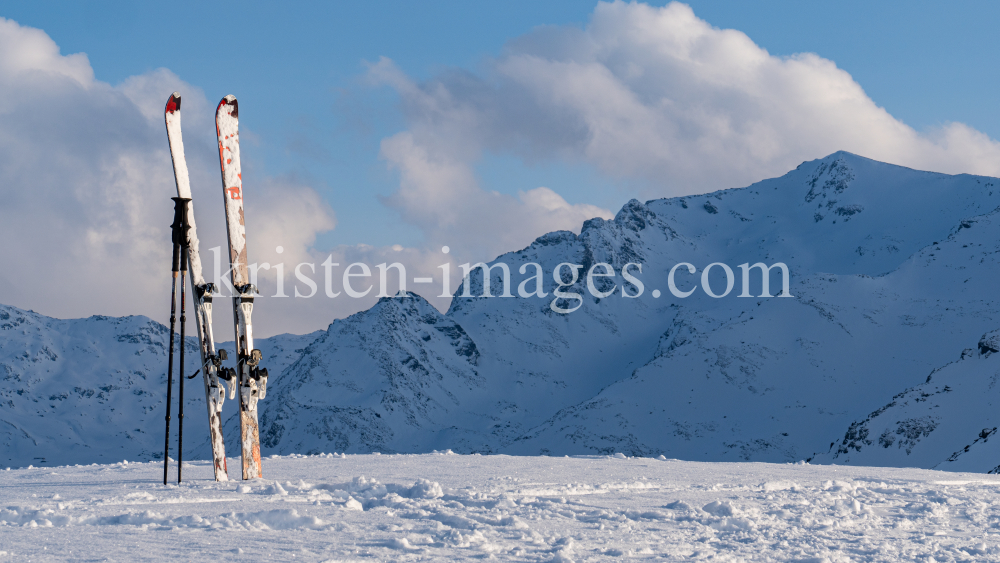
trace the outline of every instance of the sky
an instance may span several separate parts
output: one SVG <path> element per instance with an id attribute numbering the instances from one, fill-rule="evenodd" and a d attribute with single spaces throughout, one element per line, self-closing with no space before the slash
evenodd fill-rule
<path id="1" fill-rule="evenodd" d="M 567 0 L 547 2 L 331 2 L 243 3 L 5 2 L 0 11 L 0 78 L 6 106 L 0 110 L 0 234 L 8 243 L 0 284 L 0 301 L 57 317 L 140 314 L 166 320 L 172 178 L 161 107 L 174 89 L 184 96 L 183 123 L 200 231 L 205 249 L 225 244 L 212 109 L 226 93 L 238 96 L 250 260 L 284 265 L 285 294 L 295 293 L 294 264 L 324 262 L 403 262 L 409 274 L 433 276 L 439 264 L 493 259 L 555 229 L 574 230 L 590 217 L 610 218 L 626 202 L 741 187 L 839 150 L 920 169 L 1000 175 L 1000 115 L 992 94 L 1000 89 L 996 3 L 836 3 L 779 2 L 599 3 Z M 375 290 L 364 299 L 322 298 L 259 300 L 257 335 L 315 330 L 374 303 Z M 262 295 L 276 295 L 278 273 L 261 271 Z M 435 292 L 424 295 L 442 309 L 449 302 Z"/>

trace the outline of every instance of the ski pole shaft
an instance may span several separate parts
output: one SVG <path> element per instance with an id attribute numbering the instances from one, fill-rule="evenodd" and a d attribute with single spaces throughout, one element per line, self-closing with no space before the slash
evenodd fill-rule
<path id="1" fill-rule="evenodd" d="M 187 224 L 187 211 L 186 202 L 191 200 L 184 198 L 171 198 L 175 204 L 173 224 L 171 224 L 173 249 L 172 256 L 171 308 L 169 332 L 168 369 L 167 409 L 165 419 L 164 477 L 164 485 L 167 485 L 169 466 L 169 447 L 170 413 L 172 397 L 172 384 L 176 313 L 176 295 L 178 272 L 180 268 L 181 245 L 186 241 L 187 233 L 185 228 Z M 179 378 L 183 383 L 183 369 Z M 181 355 L 183 359 L 183 338 Z M 184 290 L 182 277 L 182 295 Z"/>
<path id="2" fill-rule="evenodd" d="M 184 382 L 185 338 L 186 316 L 186 276 L 188 268 L 189 252 L 189 244 L 188 233 L 189 229 L 188 214 L 188 205 L 190 198 L 175 198 L 179 216 L 179 223 L 177 228 L 180 232 L 177 241 L 180 246 L 180 308 L 181 312 L 180 321 L 179 389 L 178 424 L 178 483 L 182 481 L 183 454 Z"/>
<path id="3" fill-rule="evenodd" d="M 186 301 L 185 284 L 187 255 L 187 248 L 183 245 L 182 250 L 180 281 L 181 286 L 180 295 L 181 302 L 180 333 L 179 383 L 178 432 L 178 484 L 182 479 L 183 457 L 184 382 L 185 384 L 184 371 L 185 347 L 185 330 L 186 320 L 185 307 Z"/>
<path id="4" fill-rule="evenodd" d="M 176 295 L 177 273 L 179 257 L 179 246 L 175 244 L 173 250 L 173 263 L 171 297 L 171 308 L 169 334 L 168 371 L 168 382 L 165 423 L 166 424 L 165 435 L 164 468 L 164 485 L 167 484 L 169 464 L 169 447 L 170 418 L 172 386 L 173 363 L 174 347 L 174 335 L 176 304 Z"/>

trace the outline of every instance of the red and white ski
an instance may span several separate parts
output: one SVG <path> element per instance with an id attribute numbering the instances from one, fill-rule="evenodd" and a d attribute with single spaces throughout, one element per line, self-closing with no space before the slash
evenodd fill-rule
<path id="1" fill-rule="evenodd" d="M 215 290 L 214 284 L 206 283 L 203 274 L 194 214 L 193 201 L 188 204 L 188 221 L 190 228 L 188 232 L 190 276 L 195 307 L 195 313 L 201 356 L 201 371 L 205 388 L 215 475 L 216 481 L 227 481 L 228 477 L 224 442 L 222 432 L 221 409 L 226 396 L 219 379 L 221 361 L 226 358 L 225 351 L 216 352 L 212 327 L 212 296 Z M 165 120 L 178 197 L 191 199 L 191 192 L 181 132 L 181 96 L 175 91 L 167 101 L 165 108 Z"/>
<path id="2" fill-rule="evenodd" d="M 264 398 L 266 392 L 267 370 L 258 366 L 262 355 L 253 345 L 251 316 L 256 288 L 251 284 L 248 271 L 238 130 L 238 105 L 235 96 L 229 95 L 222 99 L 217 108 L 216 119 L 231 265 L 231 277 L 234 290 L 234 318 L 236 334 L 237 359 L 237 376 L 239 380 L 243 479 L 262 478 L 257 409 L 257 401 Z"/>

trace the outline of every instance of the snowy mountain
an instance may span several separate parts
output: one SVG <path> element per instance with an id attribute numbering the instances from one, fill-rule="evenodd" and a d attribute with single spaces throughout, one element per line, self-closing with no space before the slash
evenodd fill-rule
<path id="1" fill-rule="evenodd" d="M 954 360 L 986 331 L 994 329 L 998 304 L 989 290 L 997 272 L 995 210 L 999 194 L 992 179 L 916 172 L 840 153 L 817 162 L 806 163 L 784 177 L 698 199 L 651 201 L 646 207 L 693 244 L 683 259 L 701 266 L 712 260 L 730 264 L 784 261 L 794 274 L 790 299 L 678 299 L 661 309 L 665 326 L 651 361 L 592 398 L 566 408 L 528 433 L 512 451 L 623 451 L 642 455 L 660 454 L 687 459 L 792 461 L 824 451 L 850 424 L 885 404 L 896 392 L 923 382 L 931 371 Z M 972 418 L 960 408 L 945 414 L 967 433 L 932 463 L 919 464 L 902 452 L 877 464 L 933 466 L 976 437 L 991 417 Z"/>
<path id="2" fill-rule="evenodd" d="M 282 375 L 284 393 L 309 399 L 268 402 L 263 419 L 269 447 L 281 453 L 328 450 L 413 452 L 448 446 L 460 451 L 539 453 L 625 453 L 694 459 L 793 461 L 825 452 L 844 431 L 902 390 L 922 383 L 930 372 L 958 358 L 969 344 L 994 327 L 998 306 L 988 287 L 997 269 L 995 212 L 1000 196 L 993 178 L 921 172 L 838 153 L 802 166 L 780 178 L 704 196 L 628 203 L 612 221 L 588 220 L 579 236 L 566 232 L 550 233 L 525 249 L 498 257 L 515 274 L 523 263 L 537 262 L 549 273 L 561 262 L 581 264 L 610 263 L 618 272 L 628 262 L 642 262 L 645 293 L 638 299 L 589 297 L 577 312 L 562 316 L 549 308 L 551 298 L 455 298 L 447 315 L 439 315 L 417 296 L 383 300 L 371 310 L 337 322 Z M 728 264 L 739 277 L 738 263 L 785 262 L 792 272 L 791 298 L 739 298 L 740 287 L 724 298 L 712 299 L 700 291 L 683 300 L 666 292 L 668 271 L 682 260 L 703 268 L 714 261 Z M 959 411 L 951 415 L 966 434 L 926 468 L 938 463 L 976 438 L 990 417 L 971 419 Z M 444 325 L 470 339 L 477 354 L 465 357 L 438 332 Z M 912 466 L 915 460 L 902 453 L 879 464 Z M 472 294 L 481 294 L 482 280 L 478 270 L 473 273 Z M 490 284 L 496 294 L 503 280 L 495 269 Z M 718 293 L 725 284 L 722 278 L 711 280 Z M 781 288 L 776 270 L 769 286 Z M 551 293 L 554 283 L 546 278 L 545 291 Z M 585 292 L 583 279 L 572 290 Z M 761 295 L 759 280 L 750 293 Z M 322 423 L 312 414 L 323 409 Z"/>
<path id="3" fill-rule="evenodd" d="M 479 350 L 457 323 L 441 314 L 421 297 L 411 294 L 404 297 L 381 299 L 372 309 L 332 324 L 328 330 L 306 348 L 302 356 L 283 373 L 261 416 L 262 447 L 284 451 L 347 450 L 361 447 L 375 450 L 477 448 L 484 442 L 482 435 L 464 436 L 470 428 L 486 427 L 493 418 L 462 409 L 486 382 L 478 372 Z"/>
<path id="4" fill-rule="evenodd" d="M 987 333 L 980 341 L 978 348 L 963 351 L 961 358 L 932 372 L 924 382 L 895 395 L 889 403 L 880 407 L 863 419 L 852 423 L 841 439 L 831 445 L 829 452 L 817 455 L 814 461 L 858 465 L 881 465 L 929 467 L 943 470 L 1000 473 L 1000 441 L 997 437 L 997 417 L 995 412 L 1000 405 L 997 384 L 1000 379 L 1000 357 L 994 356 L 1000 349 L 1000 332 Z"/>
<path id="5" fill-rule="evenodd" d="M 118 461 L 126 457 L 147 459 L 155 454 L 157 442 L 162 455 L 166 352 L 169 334 L 167 328 L 144 317 L 94 317 L 76 320 L 58 320 L 7 306 L 0 306 L 0 367 L 4 382 L 0 390 L 0 441 L 3 445 L 0 462 L 15 466 Z M 187 353 L 198 354 L 195 346 L 188 346 Z"/>
<path id="6" fill-rule="evenodd" d="M 987 471 L 1000 464 L 992 455 L 992 428 L 1000 426 L 989 407 L 997 357 L 976 342 L 996 328 L 1000 303 L 990 285 L 998 277 L 1000 181 L 992 178 L 915 171 L 840 152 L 748 187 L 702 195 L 626 204 L 613 220 L 587 220 L 579 235 L 563 231 L 543 235 L 528 247 L 496 258 L 510 268 L 512 293 L 533 273 L 530 262 L 542 266 L 545 297 L 461 297 L 461 287 L 444 315 L 413 293 L 383 299 L 370 309 L 332 323 L 326 331 L 302 336 L 281 335 L 260 343 L 273 379 L 260 409 L 263 453 L 356 452 L 424 452 L 449 448 L 461 452 L 576 454 L 611 453 L 717 461 L 816 461 Z M 740 264 L 785 262 L 790 273 L 789 296 L 781 296 L 782 272 L 773 268 L 768 279 L 771 297 L 765 297 L 757 268 L 744 298 Z M 732 291 L 715 299 L 701 288 L 703 271 L 712 263 L 726 264 L 734 274 Z M 553 272 L 561 262 L 582 265 L 580 280 L 562 290 L 583 296 L 553 302 Z M 597 263 L 611 264 L 617 276 L 599 279 L 594 289 L 616 292 L 601 299 L 589 294 L 585 274 Z M 103 337 L 109 374 L 139 361 Z M 725 269 L 715 265 L 705 277 L 715 295 L 726 293 Z M 698 270 L 675 269 L 678 291 L 696 290 L 683 299 L 669 291 L 669 271 L 684 261 Z M 161 440 L 162 410 L 134 413 L 150 425 Z M 226 424 L 227 452 L 237 454 L 235 417 Z M 495 267 L 488 281 L 493 295 L 502 294 L 503 274 Z M 481 295 L 485 280 L 479 269 L 469 279 L 472 295 Z M 16 363 L 24 343 L 13 345 L 0 361 Z M 49 321 L 55 332 L 89 321 Z M 621 275 L 629 262 L 644 291 Z M 199 387 L 187 412 L 203 411 Z M 26 366 L 36 380 L 62 381 Z M 194 454 L 207 456 L 207 441 L 192 446 Z M 555 313 L 552 306 L 569 307 L 582 304 L 570 314 Z M 137 453 L 155 455 L 155 439 Z"/>
<path id="7" fill-rule="evenodd" d="M 143 316 L 115 317 L 96 316 L 84 319 L 60 320 L 0 304 L 0 463 L 15 466 L 113 462 L 124 460 L 162 459 L 165 407 L 168 328 Z M 207 441 L 208 428 L 203 387 L 200 378 L 185 381 L 185 457 L 189 459 L 211 457 Z M 279 370 L 287 366 L 294 351 L 285 349 L 317 334 L 301 336 L 283 335 L 256 341 L 266 358 Z M 186 371 L 193 374 L 198 364 L 197 339 L 188 337 L 186 349 Z M 178 383 L 175 375 L 172 417 L 172 456 L 176 457 Z M 238 431 L 228 427 L 226 452 L 238 454 L 237 443 Z M 232 413 L 236 404 L 234 400 L 227 404 Z"/>

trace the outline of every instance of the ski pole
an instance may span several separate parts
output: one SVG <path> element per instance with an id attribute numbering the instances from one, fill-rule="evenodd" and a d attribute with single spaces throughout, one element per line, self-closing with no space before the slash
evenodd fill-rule
<path id="1" fill-rule="evenodd" d="M 184 375 L 186 310 L 186 288 L 185 284 L 189 257 L 188 232 L 189 228 L 188 219 L 188 198 L 178 198 L 178 205 L 182 208 L 181 215 L 181 237 L 180 246 L 181 250 L 180 267 L 180 298 L 181 302 L 180 331 L 179 386 L 178 429 L 178 484 L 182 480 L 183 451 L 184 385 L 185 380 Z"/>
<path id="2" fill-rule="evenodd" d="M 170 324 L 169 329 L 168 372 L 167 407 L 165 422 L 164 481 L 164 485 L 167 485 L 169 465 L 169 443 L 171 398 L 172 392 L 173 359 L 174 353 L 176 309 L 176 287 L 179 268 L 180 248 L 180 239 L 179 234 L 181 205 L 177 198 L 171 198 L 175 201 L 174 220 L 171 226 L 173 247 L 172 258 L 172 276 Z"/>

